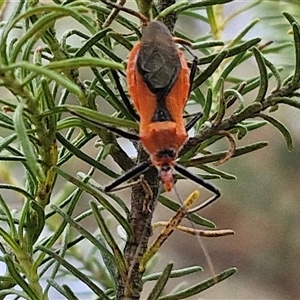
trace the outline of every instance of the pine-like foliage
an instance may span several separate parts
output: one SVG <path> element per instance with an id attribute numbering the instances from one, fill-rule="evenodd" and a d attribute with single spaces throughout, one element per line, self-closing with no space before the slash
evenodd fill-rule
<path id="1" fill-rule="evenodd" d="M 194 128 L 195 134 L 180 152 L 180 163 L 184 166 L 204 171 L 203 177 L 207 179 L 235 179 L 234 175 L 222 171 L 215 166 L 233 157 L 241 156 L 265 147 L 268 143 L 259 141 L 252 144 L 239 144 L 246 135 L 266 125 L 274 125 L 283 136 L 290 151 L 294 145 L 288 129 L 271 114 L 285 104 L 299 110 L 300 66 L 300 27 L 298 18 L 286 13 L 276 15 L 288 29 L 285 38 L 275 44 L 257 37 L 246 39 L 247 33 L 255 30 L 258 20 L 245 24 L 238 35 L 229 40 L 223 40 L 222 36 L 228 25 L 236 17 L 260 5 L 264 1 L 252 1 L 236 10 L 224 17 L 225 11 L 231 0 L 173 1 L 137 1 L 137 8 L 123 10 L 106 2 L 96 1 L 48 1 L 20 0 L 13 3 L 13 12 L 8 12 L 5 1 L 0 1 L 2 17 L 0 43 L 0 73 L 1 103 L 0 122 L 1 131 L 0 152 L 1 259 L 5 264 L 7 272 L 0 277 L 0 299 L 13 295 L 17 299 L 43 300 L 57 298 L 59 293 L 63 299 L 140 299 L 144 284 L 150 281 L 154 283 L 149 294 L 143 294 L 142 299 L 153 300 L 185 299 L 198 294 L 235 273 L 236 268 L 230 268 L 202 282 L 167 292 L 165 288 L 172 279 L 202 271 L 200 266 L 174 270 L 172 262 L 161 267 L 161 273 L 153 273 L 149 261 L 184 217 L 195 198 L 196 192 L 181 205 L 164 194 L 158 195 L 159 180 L 155 169 L 151 168 L 144 174 L 144 181 L 133 186 L 130 204 L 116 193 L 104 193 L 102 183 L 92 179 L 94 172 L 102 180 L 117 178 L 120 174 L 105 165 L 104 161 L 109 155 L 122 170 L 129 170 L 138 162 L 147 159 L 147 155 L 138 143 L 134 144 L 138 158 L 131 158 L 122 147 L 116 135 L 100 125 L 104 124 L 138 132 L 138 125 L 120 96 L 111 70 L 118 70 L 123 88 L 127 92 L 123 75 L 128 53 L 141 36 L 140 16 L 164 21 L 177 37 L 187 41 L 192 52 L 198 56 L 198 68 L 191 95 L 186 110 L 203 111 L 203 116 Z M 154 209 L 153 198 L 174 212 L 174 217 L 163 225 L 162 232 L 152 246 L 148 246 Z M 294 61 L 285 71 L 288 75 L 281 76 L 282 68 L 272 63 L 269 54 L 281 61 L 281 51 L 289 47 L 294 49 Z M 189 37 L 189 29 L 176 24 L 176 17 L 183 17 L 197 28 L 208 28 L 205 35 Z M 212 228 L 215 224 L 191 212 L 188 216 L 192 223 Z M 214 144 L 227 139 L 229 143 L 229 151 L 212 152 Z M 76 209 L 84 193 L 93 199 L 81 213 Z M 257 64 L 257 74 L 251 78 L 246 66 L 251 60 Z M 84 226 L 89 218 L 97 228 L 93 233 Z M 205 235 L 214 233 L 192 228 L 189 232 Z M 222 235 L 233 233 L 220 230 L 215 233 Z M 186 51 L 187 60 L 192 59 L 190 53 Z M 17 202 L 20 210 L 13 209 Z M 76 173 L 87 167 L 88 171 Z M 97 124 L 86 121 L 94 120 Z"/>

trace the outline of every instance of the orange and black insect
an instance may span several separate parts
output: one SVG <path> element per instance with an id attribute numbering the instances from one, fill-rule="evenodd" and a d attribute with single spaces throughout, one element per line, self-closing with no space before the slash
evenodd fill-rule
<path id="1" fill-rule="evenodd" d="M 196 70 L 197 60 L 194 59 L 191 70 L 188 66 L 183 54 L 177 47 L 170 32 L 162 22 L 152 21 L 147 27 L 143 33 L 141 41 L 134 46 L 130 53 L 126 74 L 129 92 L 138 115 L 136 118 L 140 121 L 139 135 L 124 132 L 116 128 L 106 127 L 125 137 L 135 140 L 140 140 L 144 148 L 150 154 L 150 160 L 141 163 L 124 174 L 105 188 L 106 193 L 122 183 L 144 171 L 152 165 L 158 169 L 159 177 L 167 192 L 173 188 L 175 171 L 203 186 L 215 194 L 208 200 L 208 204 L 220 197 L 220 191 L 214 186 L 200 177 L 192 173 L 182 166 L 176 163 L 178 153 L 188 139 L 187 132 L 203 114 L 197 114 L 186 126 L 182 115 L 191 90 L 191 86 Z M 119 83 L 117 73 L 113 72 L 119 90 L 124 102 L 128 104 L 128 100 Z M 128 108 L 132 111 L 130 104 Z"/>

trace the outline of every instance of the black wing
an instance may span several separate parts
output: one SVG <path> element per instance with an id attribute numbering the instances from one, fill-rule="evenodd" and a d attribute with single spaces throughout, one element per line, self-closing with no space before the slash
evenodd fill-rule
<path id="1" fill-rule="evenodd" d="M 143 33 L 141 41 L 141 46 L 137 60 L 137 68 L 151 92 L 157 95 L 159 101 L 167 95 L 173 86 L 176 80 L 181 68 L 180 60 L 176 46 L 168 29 L 163 23 L 156 21 L 152 21 L 147 27 Z"/>

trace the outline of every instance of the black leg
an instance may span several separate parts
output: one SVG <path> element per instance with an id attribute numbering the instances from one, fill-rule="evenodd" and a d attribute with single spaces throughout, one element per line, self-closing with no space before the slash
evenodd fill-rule
<path id="1" fill-rule="evenodd" d="M 101 123 L 98 122 L 94 120 L 81 115 L 69 110 L 70 113 L 94 125 L 105 128 L 125 138 L 132 140 L 139 140 L 139 136 L 138 135 L 133 133 L 127 132 L 121 129 L 108 125 Z"/>
<path id="2" fill-rule="evenodd" d="M 198 59 L 195 55 L 190 69 L 190 76 L 189 81 L 190 83 L 189 96 L 192 90 L 193 83 L 196 73 L 198 61 Z"/>
<path id="3" fill-rule="evenodd" d="M 203 115 L 203 114 L 204 113 L 200 112 L 198 113 L 187 123 L 185 127 L 186 131 L 189 131 L 195 124 Z"/>
<path id="4" fill-rule="evenodd" d="M 192 90 L 192 87 L 196 72 L 197 69 L 198 59 L 194 54 L 194 58 L 190 69 L 190 74 L 189 83 L 190 81 L 189 96 Z M 185 127 L 187 132 L 188 131 L 189 131 L 202 116 L 203 114 L 204 113 L 200 112 L 193 117 Z"/>
<path id="5" fill-rule="evenodd" d="M 111 125 L 101 124 L 97 123 L 98 126 L 105 128 L 112 132 L 116 133 L 118 135 L 127 139 L 138 141 L 140 139 L 138 135 L 136 134 L 125 131 L 116 127 L 110 126 Z"/>
<path id="6" fill-rule="evenodd" d="M 110 184 L 104 188 L 105 193 L 106 192 L 109 192 L 119 185 L 130 179 L 135 176 L 145 171 L 150 165 L 150 161 L 145 161 L 137 165 L 122 175 Z"/>
<path id="7" fill-rule="evenodd" d="M 129 112 L 133 117 L 135 119 L 138 121 L 140 120 L 140 118 L 138 114 L 136 113 L 131 104 L 127 96 L 124 91 L 122 85 L 121 87 L 119 76 L 116 70 L 112 69 L 111 68 L 111 72 L 116 84 L 118 90 L 123 101 Z"/>
<path id="8" fill-rule="evenodd" d="M 209 205 L 218 199 L 221 195 L 221 194 L 220 190 L 210 183 L 206 181 L 199 176 L 191 172 L 182 166 L 178 164 L 177 163 L 174 167 L 175 170 L 182 175 L 188 178 L 204 187 L 210 191 L 215 194 L 215 195 L 211 197 L 199 206 L 197 207 L 195 211 L 196 211 L 205 207 Z M 194 212 L 194 210 L 190 210 L 189 212 Z"/>
<path id="9" fill-rule="evenodd" d="M 87 155 L 79 149 L 77 148 L 60 134 L 59 132 L 56 132 L 56 137 L 59 142 L 74 155 L 80 159 L 83 160 L 89 164 L 102 172 L 103 172 L 115 178 L 117 177 L 117 174 L 112 171 L 108 168 L 97 161 L 95 160 L 91 157 Z"/>

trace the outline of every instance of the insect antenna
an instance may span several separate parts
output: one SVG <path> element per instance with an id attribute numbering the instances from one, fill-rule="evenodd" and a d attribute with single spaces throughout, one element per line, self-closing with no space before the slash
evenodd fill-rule
<path id="1" fill-rule="evenodd" d="M 103 189 L 105 192 L 109 192 L 113 190 L 113 189 L 126 181 L 131 178 L 136 176 L 145 171 L 150 165 L 151 164 L 150 161 L 144 161 L 134 167 L 119 177 L 114 181 Z"/>
<path id="2" fill-rule="evenodd" d="M 138 135 L 133 133 L 131 133 L 113 126 L 98 122 L 98 121 L 88 117 L 82 115 L 76 112 L 69 109 L 69 112 L 73 115 L 77 116 L 78 118 L 83 120 L 89 123 L 109 130 L 117 134 L 122 137 L 132 140 L 136 140 L 136 141 L 140 139 Z"/>
<path id="3" fill-rule="evenodd" d="M 216 275 L 213 263 L 208 251 L 204 244 L 204 243 L 201 237 L 198 233 L 196 233 L 196 236 L 199 244 L 203 252 L 205 258 L 208 265 L 208 267 L 211 273 L 213 278 L 217 277 L 216 276 Z M 191 210 L 187 210 L 186 213 L 187 219 L 189 219 L 190 224 L 194 232 L 197 232 L 197 229 L 196 229 L 195 225 L 191 220 L 189 216 L 191 212 Z M 183 206 L 183 202 L 176 186 L 175 184 L 174 189 L 175 193 L 181 205 L 182 206 Z M 205 206 L 201 207 L 204 208 Z"/>
<path id="4" fill-rule="evenodd" d="M 179 164 L 175 164 L 174 169 L 179 173 L 189 179 L 201 185 L 210 191 L 215 194 L 215 195 L 211 197 L 199 206 L 197 210 L 203 209 L 205 207 L 209 205 L 218 199 L 221 195 L 221 194 L 220 190 L 213 185 L 207 181 L 206 181 L 199 176 L 191 172 L 187 169 Z M 193 211 L 196 211 L 196 208 L 194 208 Z"/>

